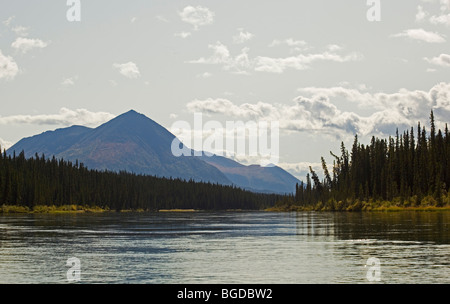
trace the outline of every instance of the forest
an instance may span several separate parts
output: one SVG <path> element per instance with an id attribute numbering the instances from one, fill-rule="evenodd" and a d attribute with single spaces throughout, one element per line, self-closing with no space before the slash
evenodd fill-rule
<path id="1" fill-rule="evenodd" d="M 81 163 L 52 158 L 36 155 L 28 160 L 23 153 L 8 155 L 4 152 L 0 157 L 0 208 L 0 212 L 12 209 L 4 206 L 20 206 L 28 210 L 42 210 L 41 206 L 82 206 L 88 209 L 97 208 L 114 211 L 133 210 L 156 211 L 163 209 L 227 210 L 232 209 L 254 210 L 267 208 L 274 205 L 275 201 L 280 199 L 280 195 L 255 193 L 231 186 L 174 179 L 120 172 L 90 170 Z"/>
<path id="2" fill-rule="evenodd" d="M 429 132 L 419 122 L 416 130 L 412 127 L 401 134 L 397 131 L 395 137 L 391 136 L 387 139 L 372 138 L 369 145 L 360 144 L 357 134 L 349 152 L 342 142 L 339 156 L 330 151 L 333 163 L 330 170 L 324 158 L 321 158 L 323 173 L 322 180 L 311 167 L 304 184 L 297 185 L 295 195 L 291 197 L 286 197 L 276 205 L 285 209 L 304 209 L 337 211 L 342 210 L 368 210 L 379 207 L 442 207 L 450 205 L 450 136 L 447 124 L 444 131 L 436 130 L 434 114 L 431 110 Z"/>

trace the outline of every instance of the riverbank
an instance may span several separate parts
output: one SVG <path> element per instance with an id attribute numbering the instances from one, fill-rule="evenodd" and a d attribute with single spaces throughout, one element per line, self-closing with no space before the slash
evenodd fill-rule
<path id="1" fill-rule="evenodd" d="M 110 212 L 111 210 L 98 207 L 94 207 L 78 205 L 68 205 L 58 206 L 50 205 L 52 206 L 41 205 L 32 207 L 11 205 L 0 205 L 0 214 L 19 213 L 49 213 L 53 214 L 66 213 L 95 213 Z"/>
<path id="2" fill-rule="evenodd" d="M 319 202 L 313 205 L 301 205 L 289 203 L 278 203 L 273 207 L 265 209 L 266 211 L 275 212 L 294 212 L 317 211 L 346 212 L 386 212 L 409 211 L 450 211 L 450 205 L 447 200 L 444 204 L 439 205 L 432 197 L 426 197 L 419 203 L 413 199 L 407 200 L 396 199 L 393 201 L 384 201 L 376 200 L 362 201 L 358 200 L 334 201 L 331 200 L 326 203 Z"/>
<path id="3" fill-rule="evenodd" d="M 290 205 L 292 206 L 278 206 L 265 209 L 265 211 L 270 212 L 310 212 L 315 211 L 320 212 L 324 211 L 339 212 L 388 212 L 411 211 L 450 211 L 450 206 L 440 207 L 429 206 L 421 207 L 412 207 L 386 206 L 376 207 L 370 208 L 370 207 L 359 210 L 346 209 L 344 210 L 335 210 L 326 208 L 322 208 L 318 209 L 313 206 L 296 206 Z"/>
<path id="4" fill-rule="evenodd" d="M 192 209 L 162 209 L 158 210 L 132 209 L 112 210 L 108 208 L 97 207 L 87 206 L 72 204 L 73 205 L 53 206 L 41 205 L 32 207 L 11 205 L 0 205 L 0 214 L 21 214 L 19 213 L 28 214 L 65 214 L 88 213 L 104 213 L 108 212 L 113 213 L 129 213 L 133 212 L 137 213 L 150 212 L 178 212 L 182 213 L 187 212 L 197 212 L 202 210 Z"/>
<path id="5" fill-rule="evenodd" d="M 321 204 L 310 206 L 288 205 L 278 205 L 262 210 L 268 212 L 339 212 L 388 212 L 411 211 L 450 211 L 450 206 L 436 207 L 438 206 L 408 206 L 386 205 L 369 205 L 362 203 L 357 203 L 343 208 L 335 208 L 335 206 L 325 206 Z M 142 213 L 151 211 L 142 209 L 132 210 L 112 210 L 99 207 L 93 207 L 78 205 L 48 206 L 36 206 L 31 208 L 26 206 L 2 205 L 0 207 L 0 214 L 72 214 L 95 213 L 128 213 L 133 212 Z M 170 212 L 185 213 L 197 212 L 202 210 L 190 209 L 159 209 L 161 210 L 151 212 L 162 212 L 166 213 Z M 241 212 L 244 210 L 224 210 L 230 212 Z"/>

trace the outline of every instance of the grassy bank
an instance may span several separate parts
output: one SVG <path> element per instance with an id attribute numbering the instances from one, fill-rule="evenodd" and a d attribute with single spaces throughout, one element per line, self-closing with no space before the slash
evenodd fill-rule
<path id="1" fill-rule="evenodd" d="M 48 206 L 43 205 L 35 206 L 31 208 L 26 206 L 6 205 L 0 205 L 0 214 L 25 213 L 46 213 L 51 214 L 74 213 L 98 213 L 111 211 L 109 209 L 105 209 L 98 207 L 94 207 L 78 205 Z"/>
<path id="2" fill-rule="evenodd" d="M 432 196 L 427 196 L 419 201 L 416 196 L 408 199 L 404 199 L 398 198 L 392 201 L 376 200 L 350 200 L 340 201 L 330 200 L 325 203 L 319 201 L 317 204 L 307 205 L 300 205 L 296 204 L 279 202 L 273 207 L 266 209 L 266 211 L 279 212 L 310 211 L 357 212 L 365 211 L 372 212 L 385 212 L 408 211 L 450 211 L 450 202 L 445 198 L 440 204 Z"/>

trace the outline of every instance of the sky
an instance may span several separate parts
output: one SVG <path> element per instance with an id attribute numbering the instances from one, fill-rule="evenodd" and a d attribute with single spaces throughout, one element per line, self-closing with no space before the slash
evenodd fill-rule
<path id="1" fill-rule="evenodd" d="M 321 155 L 330 162 L 330 150 L 339 154 L 341 141 L 350 149 L 355 133 L 366 145 L 372 136 L 387 137 L 421 123 L 428 126 L 429 111 L 433 110 L 439 127 L 450 121 L 450 0 L 323 0 L 307 1 L 229 0 L 225 1 L 203 0 L 142 0 L 126 1 L 112 0 L 12 1 L 0 0 L 0 145 L 7 148 L 23 138 L 49 130 L 76 125 L 95 127 L 131 109 L 144 114 L 170 130 L 177 121 L 186 121 L 193 124 L 194 113 L 202 113 L 204 121 L 218 121 L 224 125 L 228 121 L 279 121 L 279 166 L 303 180 L 310 165 L 319 171 Z M 243 156 L 238 160 L 246 164 L 255 163 L 255 158 Z"/>

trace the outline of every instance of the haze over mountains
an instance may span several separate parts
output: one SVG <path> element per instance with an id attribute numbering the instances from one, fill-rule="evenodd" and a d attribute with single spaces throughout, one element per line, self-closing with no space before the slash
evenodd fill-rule
<path id="1" fill-rule="evenodd" d="M 279 167 L 262 167 L 258 165 L 245 166 L 230 159 L 216 155 L 211 157 L 206 156 L 198 157 L 174 156 L 171 151 L 171 145 L 175 136 L 163 127 L 144 115 L 131 110 L 96 128 L 91 128 L 80 126 L 73 126 L 44 133 L 23 139 L 7 150 L 8 154 L 24 152 L 26 157 L 43 154 L 49 158 L 53 156 L 67 160 L 82 162 L 87 167 L 91 169 L 118 171 L 125 171 L 162 177 L 168 177 L 230 185 L 233 184 L 242 188 L 258 192 L 289 193 L 294 192 L 296 183 L 301 183 L 298 179 Z"/>

